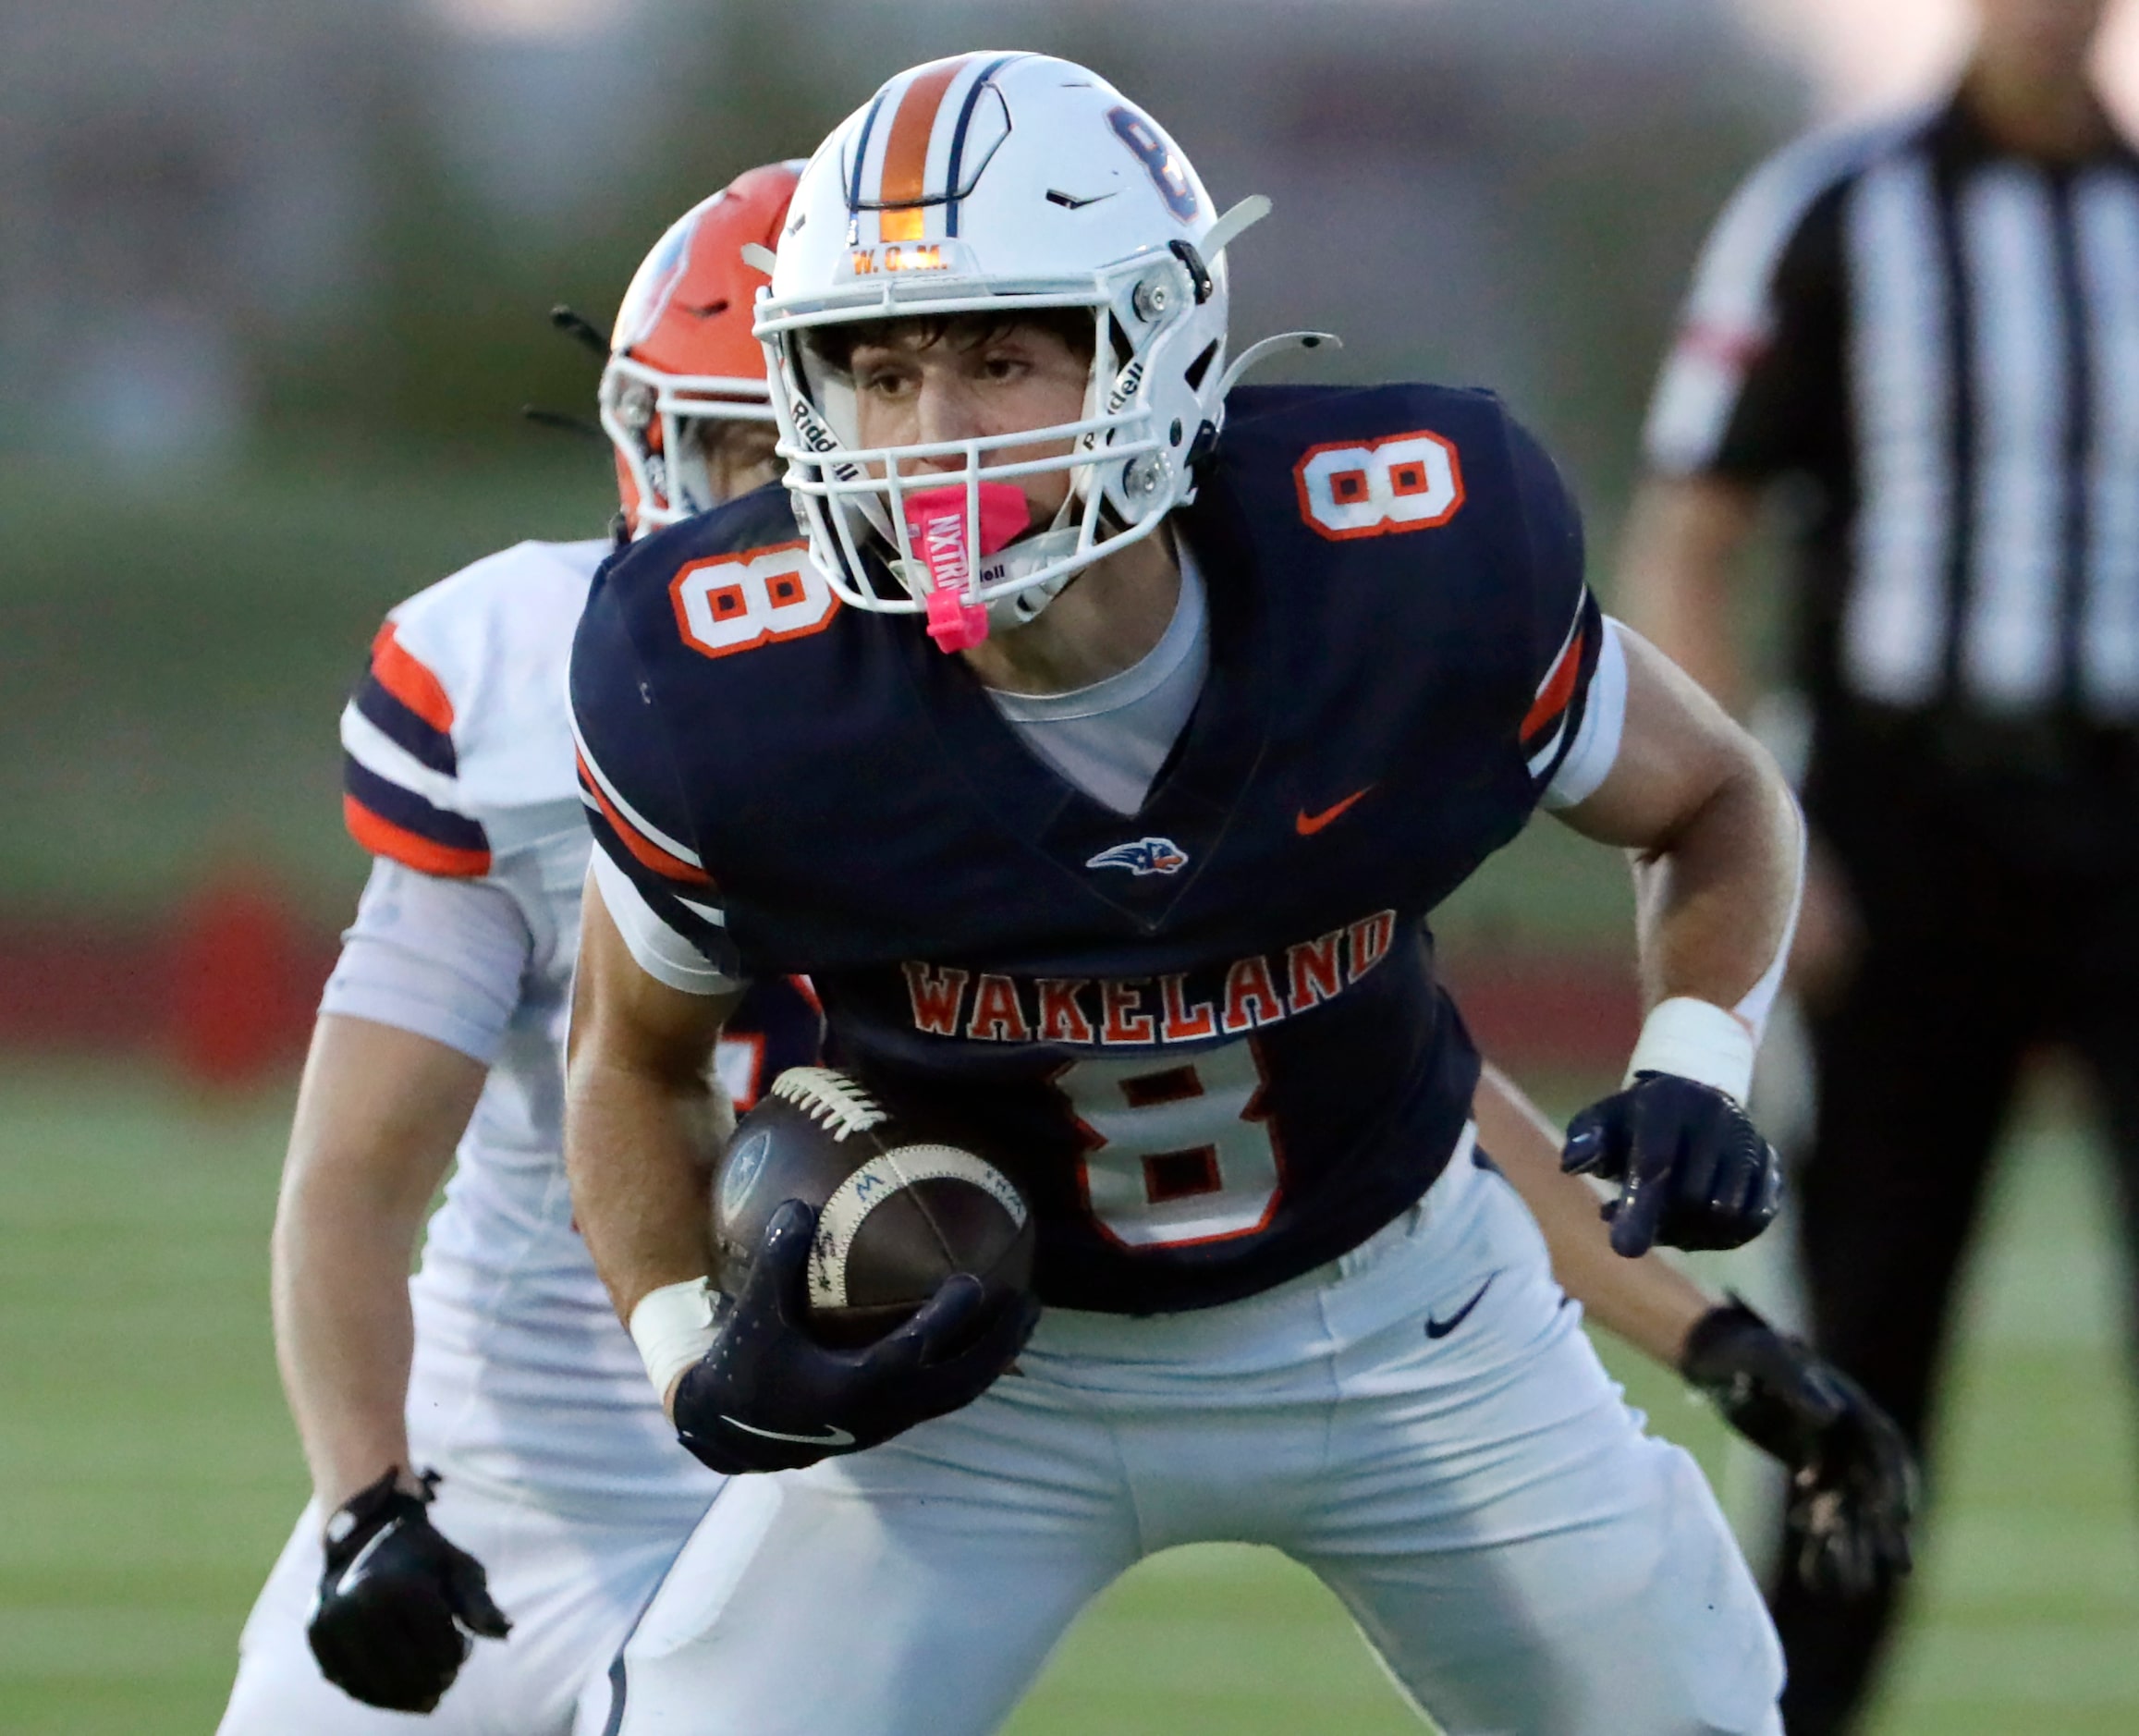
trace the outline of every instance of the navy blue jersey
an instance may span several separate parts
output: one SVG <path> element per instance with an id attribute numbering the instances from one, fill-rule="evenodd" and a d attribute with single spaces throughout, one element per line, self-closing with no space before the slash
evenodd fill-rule
<path id="1" fill-rule="evenodd" d="M 1195 711 L 1138 813 L 1125 818 L 1067 783 L 1020 742 L 962 660 L 937 652 L 916 619 L 842 607 L 807 560 L 781 492 L 770 489 L 622 551 L 597 580 L 573 654 L 572 698 L 596 837 L 664 919 L 734 975 L 808 972 L 824 1000 L 831 1054 L 908 1115 L 985 1151 L 1026 1187 L 1040 1220 L 1037 1285 L 1048 1304 L 1135 1314 L 1211 1305 L 1270 1287 L 1351 1248 L 1422 1195 L 1459 1139 L 1478 1070 L 1474 1049 L 1435 975 L 1425 914 L 1522 826 L 1576 734 L 1602 626 L 1583 582 L 1579 518 L 1549 458 L 1487 393 L 1412 386 L 1241 389 L 1193 503 L 1174 520 L 1206 580 L 1211 668 Z"/>

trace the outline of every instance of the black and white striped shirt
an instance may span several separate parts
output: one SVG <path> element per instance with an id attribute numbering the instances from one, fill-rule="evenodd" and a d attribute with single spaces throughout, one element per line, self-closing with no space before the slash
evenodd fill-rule
<path id="1" fill-rule="evenodd" d="M 1648 421 L 1647 455 L 1655 471 L 1760 482 L 1796 472 L 1819 483 L 1808 524 L 1799 677 L 1815 701 L 1893 711 L 2123 727 L 2139 723 L 2139 157 L 2122 144 L 2069 165 L 2020 158 L 1992 142 L 1959 101 L 1887 125 L 1803 140 L 1766 163 L 1728 205 L 1710 238 Z"/>

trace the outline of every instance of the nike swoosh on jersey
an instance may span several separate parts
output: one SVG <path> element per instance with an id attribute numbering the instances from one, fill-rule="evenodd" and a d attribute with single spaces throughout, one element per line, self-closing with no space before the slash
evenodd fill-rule
<path id="1" fill-rule="evenodd" d="M 1337 820 L 1374 788 L 1371 783 L 1315 814 L 1311 815 L 1303 810 L 1296 812 L 1295 826 L 1299 836 L 1313 836 Z"/>
<path id="2" fill-rule="evenodd" d="M 1439 1320 L 1429 1314 L 1424 1326 L 1425 1337 L 1430 1340 L 1437 1340 L 1454 1331 L 1480 1302 L 1497 1275 L 1497 1271 L 1491 1273 L 1462 1306 L 1446 1320 Z"/>
<path id="3" fill-rule="evenodd" d="M 724 1414 L 720 1419 L 724 1424 L 752 1435 L 766 1438 L 809 1445 L 847 1446 L 855 1444 L 855 1436 L 834 1425 L 826 1425 L 822 1433 L 811 1434 L 788 1433 L 758 1427 Z"/>

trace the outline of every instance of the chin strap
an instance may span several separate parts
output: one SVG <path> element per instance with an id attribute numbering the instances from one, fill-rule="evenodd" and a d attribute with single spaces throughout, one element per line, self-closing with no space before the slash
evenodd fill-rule
<path id="1" fill-rule="evenodd" d="M 1084 569 L 1077 568 L 986 605 L 990 625 L 996 631 L 1010 631 L 1032 623 Z M 1039 567 L 1074 551 L 1079 532 L 1070 528 L 1051 530 L 1017 544 L 999 567 L 992 567 L 986 575 L 991 579 L 1014 576 L 1019 569 Z"/>

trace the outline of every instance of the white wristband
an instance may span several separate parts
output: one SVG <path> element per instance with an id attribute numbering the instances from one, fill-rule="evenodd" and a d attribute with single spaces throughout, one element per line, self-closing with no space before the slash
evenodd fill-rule
<path id="1" fill-rule="evenodd" d="M 665 1401 L 670 1387 L 679 1375 L 702 1358 L 715 1340 L 714 1296 L 709 1278 L 702 1278 L 658 1288 L 643 1296 L 632 1310 L 628 1327 L 658 1397 Z"/>
<path id="2" fill-rule="evenodd" d="M 1644 1071 L 1667 1073 L 1707 1085 L 1743 1104 L 1750 1087 L 1755 1046 L 1753 1032 L 1737 1015 L 1710 1002 L 1690 996 L 1674 996 L 1658 1003 L 1646 1017 L 1629 1065 L 1626 1082 Z"/>

